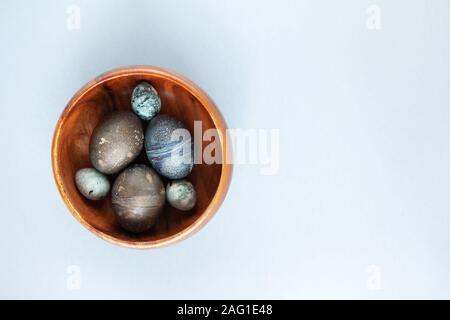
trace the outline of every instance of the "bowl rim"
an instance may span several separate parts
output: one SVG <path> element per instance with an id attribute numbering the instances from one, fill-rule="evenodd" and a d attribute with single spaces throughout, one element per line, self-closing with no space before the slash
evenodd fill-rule
<path id="1" fill-rule="evenodd" d="M 69 101 L 58 119 L 54 132 L 52 142 L 52 150 L 51 154 L 53 175 L 59 192 L 66 206 L 74 217 L 87 229 L 107 242 L 124 247 L 143 249 L 163 247 L 183 240 L 194 234 L 199 230 L 216 214 L 224 199 L 230 186 L 233 168 L 231 160 L 232 156 L 231 140 L 228 133 L 226 123 L 218 108 L 208 94 L 192 81 L 179 73 L 164 67 L 160 67 L 147 65 L 134 65 L 119 67 L 103 73 L 87 83 L 78 90 Z M 117 78 L 142 74 L 152 74 L 172 81 L 181 86 L 195 97 L 207 111 L 219 133 L 220 145 L 222 149 L 222 163 L 221 174 L 218 186 L 214 196 L 207 207 L 193 223 L 184 229 L 170 236 L 156 240 L 144 241 L 136 242 L 136 241 L 120 239 L 106 233 L 94 227 L 86 221 L 80 213 L 72 204 L 64 187 L 58 163 L 60 142 L 59 141 L 61 130 L 69 115 L 83 96 L 95 87 L 107 81 Z"/>

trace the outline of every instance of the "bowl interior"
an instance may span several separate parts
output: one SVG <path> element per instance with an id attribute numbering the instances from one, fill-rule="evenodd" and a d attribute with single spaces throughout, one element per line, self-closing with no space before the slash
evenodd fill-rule
<path id="1" fill-rule="evenodd" d="M 56 148 L 58 162 L 54 174 L 59 177 L 59 183 L 66 201 L 85 223 L 89 227 L 123 242 L 142 243 L 156 242 L 174 236 L 190 226 L 201 217 L 213 198 L 217 190 L 221 175 L 222 168 L 221 164 L 195 164 L 191 174 L 187 177 L 196 188 L 198 200 L 196 205 L 191 211 L 183 212 L 175 209 L 166 203 L 163 213 L 154 227 L 148 231 L 140 234 L 131 234 L 120 227 L 113 212 L 110 196 L 100 201 L 93 201 L 85 199 L 77 190 L 74 180 L 74 175 L 79 168 L 92 167 L 89 158 L 89 143 L 92 132 L 100 120 L 107 114 L 115 110 L 126 109 L 131 109 L 130 99 L 134 87 L 141 81 L 147 81 L 153 85 L 160 95 L 162 105 L 160 114 L 167 114 L 181 120 L 194 137 L 194 121 L 201 121 L 202 131 L 215 127 L 213 120 L 204 105 L 187 89 L 172 79 L 159 74 L 150 73 L 125 74 L 104 79 L 100 82 L 88 88 L 81 96 L 70 103 L 59 125 L 59 136 Z M 149 165 L 144 150 L 135 162 Z M 109 176 L 112 187 L 115 176 Z M 142 121 L 144 132 L 148 123 Z M 210 143 L 205 141 L 203 147 Z"/>

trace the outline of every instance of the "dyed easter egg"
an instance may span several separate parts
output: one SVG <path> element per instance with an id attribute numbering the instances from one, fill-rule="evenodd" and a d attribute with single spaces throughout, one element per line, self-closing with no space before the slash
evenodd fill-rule
<path id="1" fill-rule="evenodd" d="M 143 131 L 141 123 L 137 116 L 132 111 L 115 111 L 104 118 L 93 131 L 90 142 L 90 159 L 93 166 L 102 173 L 109 174 L 116 174 L 137 158 L 143 147 Z"/>
<path id="2" fill-rule="evenodd" d="M 160 111 L 161 107 L 161 101 L 159 96 L 157 92 L 153 86 L 146 82 L 140 82 L 135 88 L 132 93 L 131 102 L 132 108 L 139 118 L 143 120 L 150 120 Z"/>
<path id="3" fill-rule="evenodd" d="M 189 132 L 181 122 L 167 115 L 158 115 L 151 120 L 147 128 L 145 135 L 145 143 L 146 153 L 149 160 L 154 169 L 160 174 L 171 179 L 179 179 L 183 178 L 189 174 L 193 167 L 193 156 L 191 136 Z"/>
<path id="4" fill-rule="evenodd" d="M 197 198 L 196 192 L 193 185 L 189 181 L 185 180 L 176 180 L 167 184 L 166 191 L 166 198 L 170 205 L 179 210 L 186 211 L 191 210 L 195 206 Z"/>
<path id="5" fill-rule="evenodd" d="M 105 197 L 108 193 L 110 189 L 110 184 L 108 178 L 100 172 L 93 168 L 84 168 L 77 171 L 75 175 L 75 182 L 78 189 L 82 195 L 91 200 L 99 200 Z"/>
<path id="6" fill-rule="evenodd" d="M 157 173 L 146 165 L 137 164 L 130 167 L 121 172 L 115 181 L 112 190 L 112 204 L 119 223 L 123 228 L 130 232 L 137 233 L 145 231 L 152 227 L 162 212 L 165 202 L 165 188 L 160 178 Z"/>

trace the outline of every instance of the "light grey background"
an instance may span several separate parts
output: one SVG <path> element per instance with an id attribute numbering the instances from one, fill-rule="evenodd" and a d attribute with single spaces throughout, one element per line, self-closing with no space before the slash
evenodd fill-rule
<path id="1" fill-rule="evenodd" d="M 0 1 L 0 73 L 1 193 L 0 298 L 355 298 L 450 298 L 450 196 L 450 41 L 450 4 L 449 0 L 417 1 L 382 0 L 308 1 L 11 1 Z M 280 132 L 280 174 L 262 177 L 257 166 L 236 166 L 228 196 L 215 218 L 202 231 L 182 243 L 158 250 L 141 251 L 115 247 L 85 230 L 66 209 L 53 182 L 50 153 L 53 131 L 58 118 L 69 99 L 82 85 L 108 69 L 131 64 L 161 65 L 179 71 L 198 83 L 214 98 L 231 128 L 278 128 Z M 382 9 L 382 30 L 368 30 L 366 8 L 375 3 Z M 81 29 L 68 30 L 66 8 L 73 4 L 81 9 Z M 69 265 L 77 265 L 81 271 L 81 287 L 76 291 L 66 287 Z"/>

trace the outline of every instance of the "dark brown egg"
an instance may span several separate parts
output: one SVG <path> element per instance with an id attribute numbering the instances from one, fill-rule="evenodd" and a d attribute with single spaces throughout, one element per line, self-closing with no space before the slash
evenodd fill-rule
<path id="1" fill-rule="evenodd" d="M 89 147 L 90 155 L 90 159 L 93 166 L 99 171 L 106 174 L 114 174 L 120 171 L 137 158 L 143 147 L 143 131 L 141 123 L 137 116 L 132 111 L 115 111 L 104 118 L 97 126 L 92 134 Z"/>
<path id="2" fill-rule="evenodd" d="M 165 203 L 165 188 L 160 178 L 156 172 L 148 166 L 138 164 L 130 167 L 123 171 L 115 180 L 112 191 L 112 202 L 115 213 L 121 226 L 130 232 L 137 233 L 145 231 L 152 227 L 161 213 Z"/>

